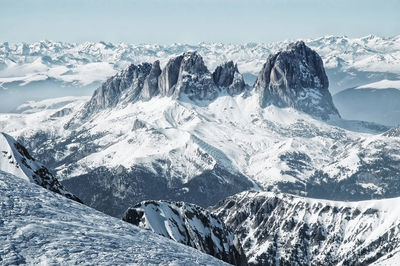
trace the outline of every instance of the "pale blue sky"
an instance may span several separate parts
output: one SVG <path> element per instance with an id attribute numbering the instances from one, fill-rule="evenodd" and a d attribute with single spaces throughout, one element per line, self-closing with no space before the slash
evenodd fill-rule
<path id="1" fill-rule="evenodd" d="M 177 42 L 185 43 L 212 42 L 235 43 L 280 41 L 286 39 L 311 38 L 327 35 L 346 35 L 350 37 L 359 37 L 371 34 L 382 36 L 400 35 L 400 0 L 247 0 L 89 0 L 0 0 L 0 42 L 28 42 L 46 39 L 72 42 L 95 41 L 103 41 L 139 43 L 158 43 L 165 44 Z"/>

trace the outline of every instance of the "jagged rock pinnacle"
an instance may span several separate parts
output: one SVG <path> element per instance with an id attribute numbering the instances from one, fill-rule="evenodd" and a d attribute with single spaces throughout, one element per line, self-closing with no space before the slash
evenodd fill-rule
<path id="1" fill-rule="evenodd" d="M 331 94 L 328 89 L 329 83 L 324 69 L 322 60 L 317 53 L 305 45 L 303 41 L 299 41 L 288 45 L 286 50 L 277 53 L 269 56 L 258 77 L 255 84 L 255 89 L 260 95 L 260 105 L 263 107 L 273 104 L 279 107 L 291 107 L 327 121 L 332 116 L 340 116 L 333 103 Z"/>

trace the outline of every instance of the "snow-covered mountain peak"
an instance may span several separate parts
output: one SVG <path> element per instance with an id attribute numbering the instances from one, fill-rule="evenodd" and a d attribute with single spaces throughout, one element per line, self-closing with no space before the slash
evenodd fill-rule
<path id="1" fill-rule="evenodd" d="M 110 78 L 97 89 L 90 100 L 81 111 L 80 116 L 82 121 L 101 110 L 115 107 L 119 104 L 126 105 L 130 103 L 134 103 L 138 101 L 148 101 L 153 97 L 159 95 L 163 97 L 171 97 L 177 100 L 183 100 L 187 99 L 194 102 L 198 102 L 215 100 L 221 92 L 226 92 L 231 95 L 239 94 L 245 89 L 246 85 L 242 76 L 239 72 L 236 64 L 231 61 L 220 66 L 212 74 L 208 69 L 203 60 L 202 56 L 197 51 L 190 51 L 182 54 L 169 60 L 165 67 L 161 70 L 160 65 L 160 61 L 156 60 L 153 64 L 146 63 L 142 63 L 138 65 L 132 64 L 126 69 L 118 73 Z"/>
<path id="2" fill-rule="evenodd" d="M 353 89 L 361 90 L 362 89 L 395 89 L 400 90 L 400 80 L 387 80 L 386 79 L 376 82 L 359 86 Z"/>
<path id="3" fill-rule="evenodd" d="M 232 61 L 236 63 L 246 82 L 253 85 L 268 56 L 285 48 L 291 41 L 268 43 L 223 44 L 212 43 L 160 45 L 156 44 L 138 44 L 93 42 L 79 43 L 81 44 L 48 41 L 29 43 L 0 43 L 0 87 L 6 90 L 0 90 L 0 97 L 15 100 L 3 102 L 0 106 L 0 111 L 11 111 L 17 106 L 30 99 L 26 93 L 39 88 L 48 88 L 50 97 L 55 97 L 75 95 L 90 95 L 103 81 L 128 67 L 132 63 L 136 65 L 146 62 L 160 61 L 160 68 L 164 68 L 169 60 L 186 52 L 195 50 L 202 56 L 209 71 L 213 72 L 217 67 L 225 62 Z M 305 44 L 317 52 L 323 60 L 329 80 L 331 94 L 342 90 L 386 79 L 393 80 L 399 79 L 400 71 L 400 36 L 385 38 L 378 37 L 372 38 L 351 38 L 340 36 L 328 36 L 315 39 L 304 40 Z"/>
<path id="4" fill-rule="evenodd" d="M 308 114 L 327 120 L 332 117 L 340 117 L 339 114 L 332 101 L 332 97 L 328 89 L 329 83 L 323 64 L 321 57 L 313 50 L 305 45 L 304 41 L 298 41 L 288 45 L 286 49 L 275 54 L 269 56 L 258 77 L 255 84 L 255 89 L 260 95 L 260 106 L 265 107 L 271 104 L 281 107 L 293 107 Z"/>
<path id="5" fill-rule="evenodd" d="M 160 90 L 163 96 L 172 96 L 177 99 L 188 98 L 191 100 L 214 100 L 218 95 L 218 91 L 211 74 L 199 53 L 195 51 L 189 51 L 178 57 L 171 59 L 163 70 L 159 78 L 160 84 Z"/>
<path id="6" fill-rule="evenodd" d="M 400 137 L 400 125 L 397 126 L 392 128 L 384 133 L 383 134 L 384 136 L 391 137 Z"/>
<path id="7" fill-rule="evenodd" d="M 66 197 L 81 202 L 76 196 L 65 190 L 65 189 L 47 168 L 43 165 L 35 160 L 29 153 L 24 146 L 17 142 L 10 136 L 4 133 L 0 133 L 0 170 L 11 174 L 41 186 L 47 189 L 60 194 Z"/>
<path id="8" fill-rule="evenodd" d="M 110 78 L 97 89 L 81 113 L 81 118 L 86 119 L 101 109 L 112 108 L 121 103 L 125 104 L 134 103 L 140 100 L 147 101 L 157 95 L 168 97 L 179 100 L 204 103 L 215 100 L 218 96 L 228 94 L 232 96 L 242 93 L 246 87 L 243 76 L 239 73 L 237 65 L 233 61 L 229 61 L 217 67 L 212 74 L 208 69 L 201 55 L 195 51 L 190 51 L 170 59 L 162 71 L 158 60 L 152 64 L 144 63 L 137 65 L 132 64 L 126 69 Z M 279 107 L 292 107 L 324 120 L 334 117 L 340 117 L 332 102 L 332 98 L 328 89 L 328 80 L 321 59 L 317 53 L 305 45 L 302 40 L 288 45 L 286 49 L 270 56 L 261 71 L 255 85 L 255 92 L 260 95 L 259 104 L 263 107 L 273 104 Z"/>

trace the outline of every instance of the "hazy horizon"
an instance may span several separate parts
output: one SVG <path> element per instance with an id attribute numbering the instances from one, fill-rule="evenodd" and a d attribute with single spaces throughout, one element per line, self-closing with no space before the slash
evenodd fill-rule
<path id="1" fill-rule="evenodd" d="M 351 38 L 358 38 L 372 34 L 383 37 L 392 37 L 400 34 L 400 22 L 398 15 L 400 1 L 390 0 L 382 2 L 370 0 L 364 1 L 356 0 L 352 1 L 336 0 L 319 1 L 315 0 L 287 0 L 283 1 L 269 0 L 240 1 L 236 0 L 170 0 L 128 1 L 84 0 L 56 1 L 44 0 L 32 1 L 24 0 L 20 1 L 0 0 L 2 15 L 0 19 L 0 41 L 14 43 L 48 40 L 77 43 L 102 41 L 115 43 L 156 44 L 171 44 L 175 43 L 196 44 L 203 42 L 212 43 L 266 43 L 299 39 L 313 39 L 324 36 L 347 36 Z"/>
<path id="2" fill-rule="evenodd" d="M 192 45 L 194 46 L 202 44 L 212 44 L 235 45 L 243 45 L 255 43 L 258 44 L 281 43 L 288 42 L 288 43 L 299 40 L 309 41 L 310 40 L 315 40 L 321 38 L 337 37 L 340 38 L 342 37 L 350 39 L 359 39 L 368 38 L 369 36 L 373 36 L 384 39 L 388 39 L 400 37 L 400 34 L 388 36 L 383 36 L 376 34 L 370 34 L 366 35 L 358 36 L 336 35 L 324 35 L 313 38 L 302 38 L 284 39 L 275 41 L 253 42 L 245 42 L 239 43 L 216 41 L 205 41 L 189 43 L 189 42 L 162 43 L 153 43 L 147 42 L 147 43 L 120 41 L 91 40 L 78 42 L 68 41 L 64 41 L 52 39 L 44 39 L 33 41 L 14 41 L 0 40 L 0 44 L 8 43 L 12 45 L 24 43 L 29 44 L 41 42 L 53 42 L 71 44 L 98 43 L 113 44 L 143 45 L 157 45 L 161 46 L 184 45 Z"/>

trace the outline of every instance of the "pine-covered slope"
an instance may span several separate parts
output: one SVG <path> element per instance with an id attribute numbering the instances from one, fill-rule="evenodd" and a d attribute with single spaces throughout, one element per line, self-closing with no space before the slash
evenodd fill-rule
<path id="1" fill-rule="evenodd" d="M 228 198 L 211 209 L 229 226 L 241 241 L 250 265 L 368 265 L 374 263 L 383 264 L 393 256 L 399 256 L 400 248 L 400 214 L 398 208 L 399 198 L 380 200 L 374 200 L 355 202 L 343 202 L 329 201 L 268 192 L 257 192 L 251 191 L 241 193 Z"/>
<path id="2" fill-rule="evenodd" d="M 247 261 L 239 241 L 229 229 L 215 216 L 206 210 L 196 205 L 182 202 L 154 201 L 145 201 L 127 209 L 122 219 L 125 221 L 151 231 L 180 243 L 190 246 L 210 255 L 234 265 L 247 265 Z"/>
<path id="3" fill-rule="evenodd" d="M 154 264 L 163 265 L 225 265 L 224 262 L 194 249 L 177 243 L 155 234 L 106 215 L 81 204 L 68 200 L 11 174 L 0 172 L 0 265 L 38 264 L 63 265 L 90 264 L 95 265 L 125 264 L 144 265 Z"/>

